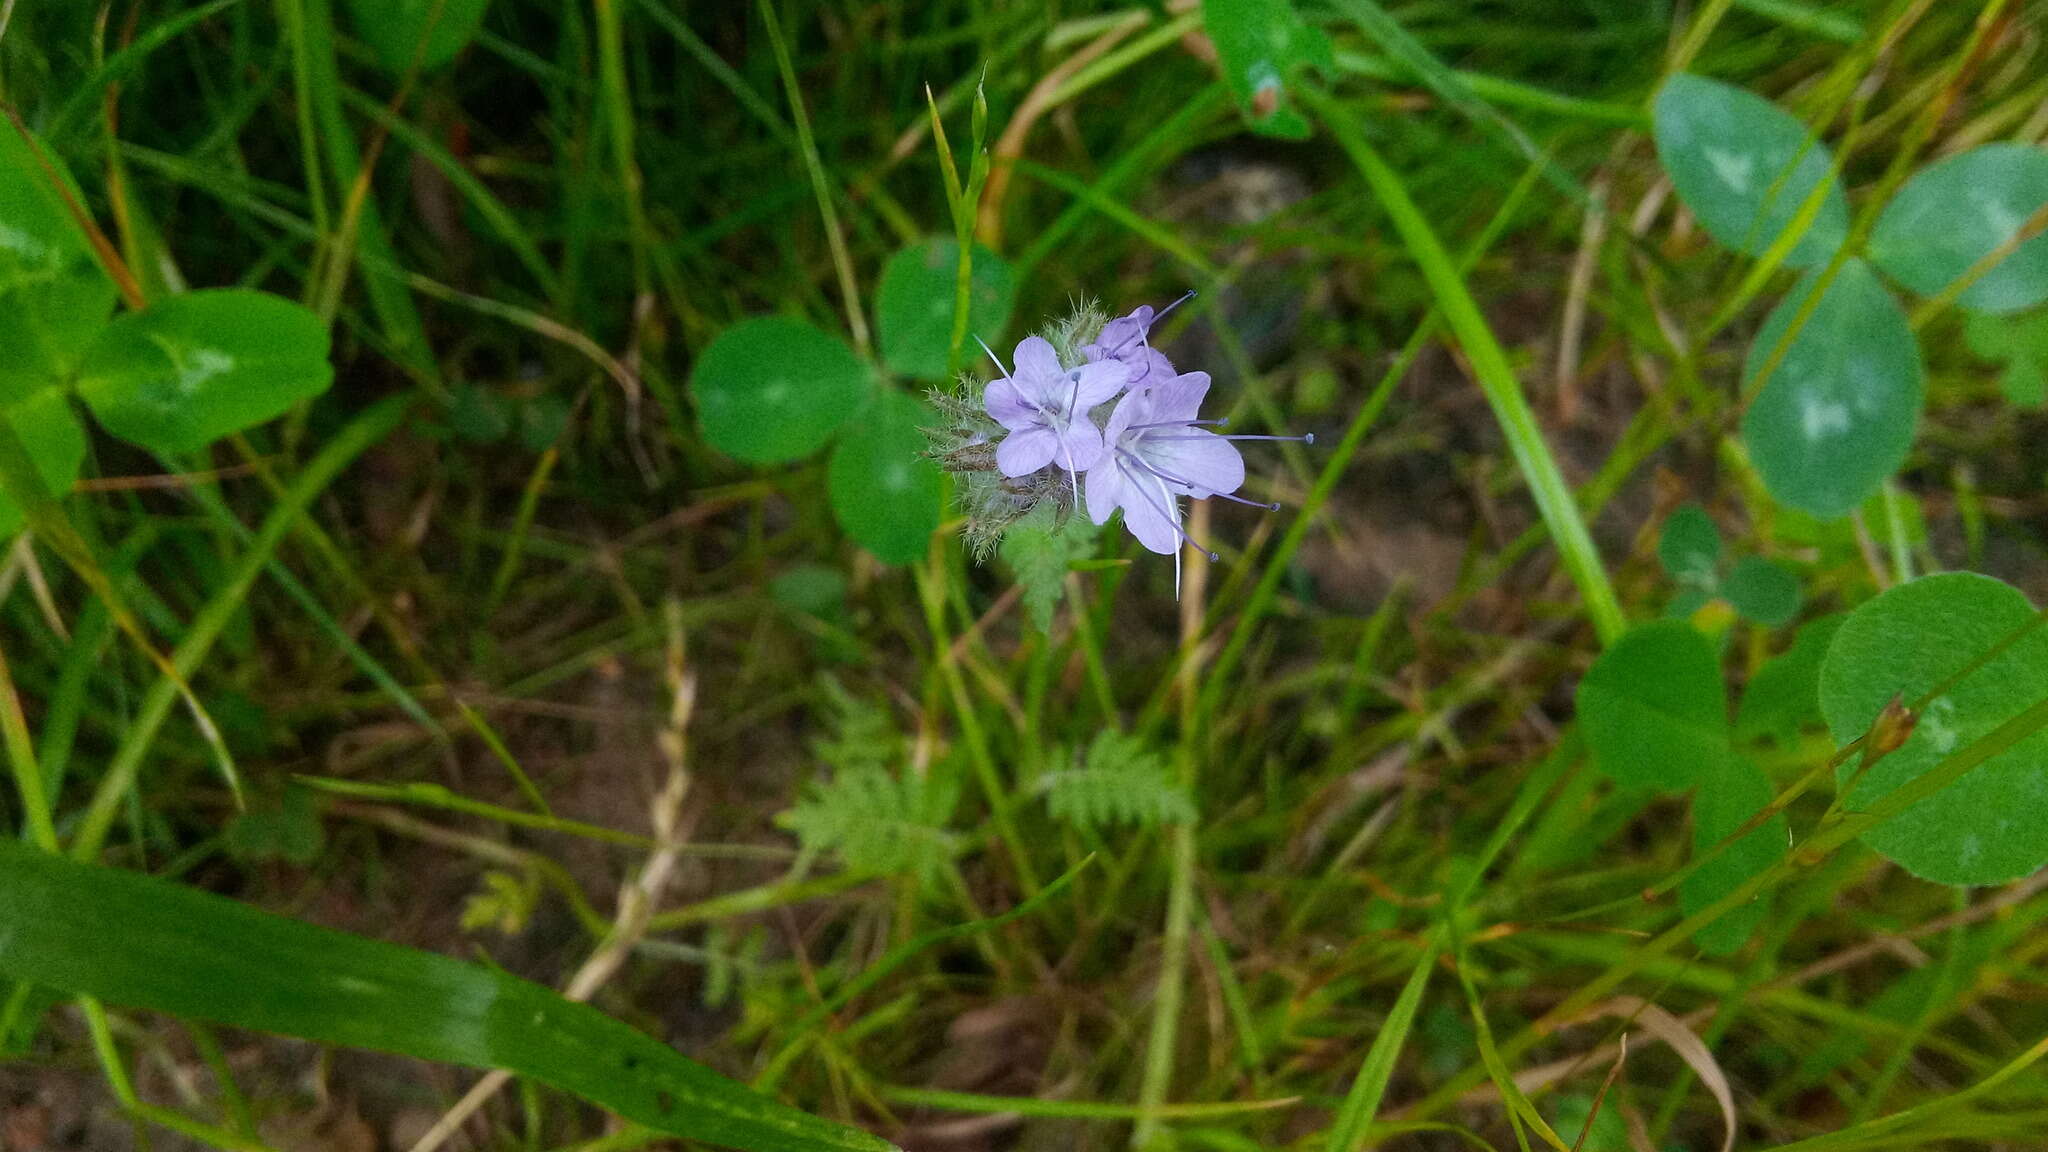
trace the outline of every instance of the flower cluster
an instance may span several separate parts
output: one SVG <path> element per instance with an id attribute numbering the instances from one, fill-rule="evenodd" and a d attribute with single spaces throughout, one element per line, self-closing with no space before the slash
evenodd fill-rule
<path id="1" fill-rule="evenodd" d="M 1151 329 L 1187 297 L 1162 311 L 1145 306 L 1109 321 L 1085 305 L 1076 316 L 1016 345 L 1010 367 L 983 345 L 1001 375 L 989 383 L 978 399 L 934 396 L 949 426 L 933 430 L 934 456 L 961 478 L 969 542 L 984 555 L 1010 523 L 1040 503 L 1051 502 L 1061 517 L 1081 506 L 1098 526 L 1120 511 L 1123 524 L 1146 549 L 1178 558 L 1183 543 L 1218 558 L 1186 535 L 1179 498 L 1215 498 L 1278 509 L 1233 495 L 1246 480 L 1243 459 L 1232 440 L 1313 440 L 1313 436 L 1233 436 L 1211 431 L 1228 420 L 1198 418 L 1212 379 L 1205 371 L 1181 372 L 1150 343 Z"/>

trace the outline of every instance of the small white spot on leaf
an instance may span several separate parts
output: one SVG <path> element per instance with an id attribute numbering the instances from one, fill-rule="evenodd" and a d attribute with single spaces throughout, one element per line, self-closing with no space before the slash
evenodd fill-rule
<path id="1" fill-rule="evenodd" d="M 1926 734 L 1929 743 L 1939 753 L 1945 755 L 1953 750 L 1959 740 L 1959 734 L 1954 724 L 1955 705 L 1946 695 L 1934 701 L 1924 712 L 1916 727 Z"/>
<path id="2" fill-rule="evenodd" d="M 2003 243 L 2021 230 L 2026 225 L 2027 216 L 2010 206 L 1999 196 L 1979 193 L 1973 197 L 1992 234 L 1998 238 L 1998 243 Z"/>
<path id="3" fill-rule="evenodd" d="M 177 391 L 186 394 L 194 394 L 209 380 L 233 370 L 236 363 L 234 357 L 218 349 L 200 346 L 177 363 L 178 370 Z"/>
<path id="4" fill-rule="evenodd" d="M 1739 194 L 1748 194 L 1754 167 L 1754 157 L 1708 145 L 1703 148 L 1704 154 L 1717 177 L 1732 190 Z"/>
<path id="5" fill-rule="evenodd" d="M 1851 429 L 1850 410 L 1842 404 L 1829 398 L 1809 392 L 1800 398 L 1799 405 L 1802 433 L 1807 440 L 1816 441 L 1845 434 Z"/>
<path id="6" fill-rule="evenodd" d="M 34 236 L 0 223 L 0 250 L 15 254 L 25 262 L 41 263 L 47 260 L 51 251 L 45 243 Z"/>

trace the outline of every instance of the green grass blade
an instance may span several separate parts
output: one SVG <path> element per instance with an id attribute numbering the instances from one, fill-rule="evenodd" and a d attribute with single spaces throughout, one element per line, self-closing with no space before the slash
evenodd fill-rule
<path id="1" fill-rule="evenodd" d="M 1430 937 L 1381 1028 L 1372 1043 L 1332 1127 L 1326 1146 L 1329 1152 L 1350 1152 L 1363 1146 L 1394 1069 L 1395 1062 L 1412 1027 L 1418 1006 L 1438 956 L 1435 936 Z"/>
<path id="2" fill-rule="evenodd" d="M 1846 44 L 1855 44 L 1862 38 L 1863 26 L 1853 17 L 1791 0 L 1736 0 L 1735 7 L 1816 37 Z"/>
<path id="3" fill-rule="evenodd" d="M 1251 639 L 1278 596 L 1281 583 L 1319 516 L 1412 364 L 1443 326 L 1441 306 L 1429 312 L 1414 330 L 1352 418 L 1301 503 L 1298 513 L 1266 560 L 1261 576 L 1248 596 L 1231 633 L 1206 676 L 1198 711 L 1202 717 L 1213 716 Z M 1540 177 L 1540 169 L 1532 165 L 1525 171 L 1476 240 L 1465 250 L 1460 268 L 1471 268 L 1487 254 Z"/>
<path id="4" fill-rule="evenodd" d="M 1340 0 L 1339 7 L 1377 44 L 1441 100 L 1529 162 L 1540 166 L 1547 181 L 1582 205 L 1589 203 L 1587 190 L 1551 160 L 1518 125 L 1480 97 L 1462 74 L 1448 67 L 1375 0 Z"/>
<path id="5" fill-rule="evenodd" d="M 413 695 L 327 611 L 315 594 L 296 578 L 282 562 L 272 559 L 266 566 L 267 573 L 307 615 L 332 644 L 405 714 L 440 739 L 447 739 L 447 732 Z M 253 541 L 254 535 L 230 510 L 217 492 L 201 484 L 191 489 L 194 499 L 212 520 L 245 545 Z"/>
<path id="6" fill-rule="evenodd" d="M 510 251 L 533 278 L 545 299 L 559 295 L 559 282 L 552 267 L 548 265 L 531 233 L 522 225 L 509 207 L 476 175 L 431 136 L 403 118 L 392 114 L 385 105 L 351 89 L 345 89 L 342 94 L 347 105 L 388 131 L 392 137 L 433 166 Z"/>
<path id="7" fill-rule="evenodd" d="M 150 28 L 133 42 L 125 45 L 102 61 L 89 76 L 82 78 L 44 130 L 45 135 L 54 139 L 76 130 L 90 122 L 89 118 L 103 107 L 108 86 L 117 83 L 141 69 L 151 55 L 224 10 L 239 4 L 243 0 L 213 0 L 166 19 Z"/>
<path id="8" fill-rule="evenodd" d="M 190 625 L 168 659 L 172 675 L 162 676 L 147 692 L 130 727 L 91 800 L 72 847 L 73 854 L 85 859 L 96 857 L 159 729 L 179 695 L 180 683 L 196 671 L 293 524 L 306 513 L 313 500 L 351 460 L 395 430 L 414 401 L 410 394 L 399 394 L 369 407 L 335 435 L 295 478 L 258 529 L 238 563 Z"/>
<path id="9" fill-rule="evenodd" d="M 937 945 L 973 936 L 1013 922 L 1032 914 L 1071 884 L 1095 857 L 1090 855 L 1030 897 L 1005 912 L 928 931 L 898 945 L 869 965 L 798 1020 L 788 1031 L 803 1034 L 814 1029 L 828 1016 L 878 984 L 907 961 Z"/>
<path id="10" fill-rule="evenodd" d="M 891 1103 L 976 1114 L 1013 1113 L 1017 1115 L 1057 1119 L 1119 1121 L 1132 1119 L 1140 1114 L 1140 1107 L 1127 1104 L 1006 1096 L 884 1085 L 879 1093 Z M 1283 1097 L 1275 1099 L 1164 1104 L 1151 1113 L 1166 1120 L 1204 1120 L 1284 1109 L 1300 1103 L 1297 1097 Z"/>
<path id="11" fill-rule="evenodd" d="M 55 688 L 49 692 L 39 724 L 37 754 L 48 796 L 61 796 L 72 751 L 88 705 L 90 682 L 100 667 L 116 627 L 107 603 L 94 598 L 81 610 L 62 659 Z M 160 526 L 148 523 L 131 532 L 114 550 L 108 566 L 110 576 L 120 587 L 132 583 L 136 563 L 161 536 Z"/>
<path id="12" fill-rule="evenodd" d="M 1431 287 L 1444 316 L 1506 436 L 1513 455 L 1603 643 L 1611 643 L 1626 627 L 1622 610 L 1571 491 L 1558 468 L 1507 357 L 1446 250 L 1396 174 L 1364 138 L 1349 113 L 1326 95 L 1304 94 L 1377 195 Z"/>
<path id="13" fill-rule="evenodd" d="M 442 383 L 420 316 L 402 278 L 390 270 L 403 267 L 392 247 L 374 194 L 364 201 L 347 251 L 329 251 L 328 257 L 337 261 L 353 260 L 361 265 L 372 307 L 382 326 L 395 360 L 419 381 L 437 389 Z M 344 198 L 360 173 L 363 158 L 344 114 L 330 0 L 304 0 L 302 34 L 305 38 L 305 73 L 295 78 L 304 88 L 337 188 Z M 322 241 L 338 239 L 322 235 Z"/>
<path id="14" fill-rule="evenodd" d="M 435 783 L 419 782 L 397 785 L 388 785 L 311 775 L 299 774 L 293 777 L 300 783 L 321 792 L 384 803 L 419 806 L 463 813 L 518 826 L 557 832 L 644 850 L 655 847 L 655 842 L 646 837 L 604 826 L 523 811 L 471 799 Z"/>
<path id="15" fill-rule="evenodd" d="M 1461 70 L 1450 73 L 1476 96 L 1501 105 L 1568 118 L 1647 129 L 1651 121 L 1641 106 L 1588 99 L 1482 73 Z M 1396 82 L 1407 78 L 1408 72 L 1394 58 L 1347 50 L 1338 50 L 1333 60 L 1338 71 L 1386 82 Z"/>
<path id="16" fill-rule="evenodd" d="M 675 1135 L 755 1152 L 888 1152 L 888 1142 L 764 1098 L 686 1058 L 661 1041 L 529 981 L 450 958 L 290 920 L 217 896 L 129 871 L 90 865 L 15 844 L 0 845 L 0 967 L 7 975 L 118 1004 L 231 1026 L 475 1067 L 505 1068 L 571 1092 L 630 1119 Z"/>

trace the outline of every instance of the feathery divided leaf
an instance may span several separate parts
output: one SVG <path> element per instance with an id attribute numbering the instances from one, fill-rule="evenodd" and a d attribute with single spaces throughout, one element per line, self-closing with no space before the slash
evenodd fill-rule
<path id="1" fill-rule="evenodd" d="M 914 874 L 926 880 L 953 855 L 956 838 L 946 827 L 958 800 L 958 779 L 943 761 L 923 775 L 910 771 L 902 740 L 886 708 L 855 697 L 829 679 L 824 684 L 834 712 L 833 735 L 813 742 L 813 750 L 831 770 L 829 778 L 811 782 L 800 802 L 783 817 L 807 850 L 835 853 L 850 870 L 881 875 Z"/>
<path id="2" fill-rule="evenodd" d="M 1051 506 L 1041 505 L 1012 525 L 1002 538 L 1000 552 L 1013 570 L 1027 610 L 1039 631 L 1050 631 L 1071 564 L 1090 555 L 1096 547 L 1097 534 L 1071 516 L 1063 519 Z"/>
<path id="3" fill-rule="evenodd" d="M 1044 784 L 1049 809 L 1057 820 L 1091 830 L 1118 823 L 1130 823 L 1147 828 L 1194 821 L 1197 812 L 1191 797 L 1158 756 L 1150 751 L 1139 737 L 1106 731 L 1096 735 L 1080 767 L 1049 773 Z"/>

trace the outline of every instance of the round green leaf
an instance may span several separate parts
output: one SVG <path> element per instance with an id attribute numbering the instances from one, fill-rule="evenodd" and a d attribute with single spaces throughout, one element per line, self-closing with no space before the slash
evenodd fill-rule
<path id="1" fill-rule="evenodd" d="M 1326 34 L 1305 19 L 1291 0 L 1202 0 L 1203 25 L 1219 59 L 1220 69 L 1239 107 L 1256 132 L 1286 139 L 1307 139 L 1311 130 L 1307 119 L 1288 104 L 1288 88 L 1305 71 L 1334 69 L 1332 47 Z"/>
<path id="2" fill-rule="evenodd" d="M 1751 761 L 1732 754 L 1719 758 L 1704 775 L 1693 798 L 1693 836 L 1695 856 L 1703 854 L 1742 827 L 1769 803 L 1774 794 L 1770 779 Z M 1790 845 L 1789 828 L 1783 814 L 1773 816 L 1693 872 L 1680 885 L 1680 908 L 1689 916 L 1705 908 L 1777 862 Z M 1769 912 L 1768 893 L 1728 912 L 1693 933 L 1694 942 L 1709 955 L 1727 955 L 1739 949 Z"/>
<path id="3" fill-rule="evenodd" d="M 916 379 L 935 380 L 947 376 L 957 289 L 959 246 L 952 239 L 932 239 L 898 251 L 886 264 L 878 288 L 877 307 L 880 342 L 885 361 L 895 373 Z M 1006 262 L 978 244 L 972 248 L 966 348 L 979 355 L 974 336 L 995 343 L 1010 317 L 1016 290 L 1015 274 Z"/>
<path id="4" fill-rule="evenodd" d="M 380 64 L 392 72 L 403 73 L 413 66 L 416 57 L 422 70 L 434 70 L 450 61 L 478 34 L 490 0 L 349 0 L 348 6 L 357 35 L 374 51 Z"/>
<path id="5" fill-rule="evenodd" d="M 1721 594 L 1743 617 L 1772 628 L 1789 622 L 1799 609 L 1801 597 L 1797 574 L 1782 565 L 1762 557 L 1748 556 L 1739 561 L 1721 588 Z"/>
<path id="6" fill-rule="evenodd" d="M 871 372 L 844 343 L 799 320 L 772 315 L 743 321 L 722 332 L 699 356 L 689 379 L 704 435 L 717 448 L 741 460 L 755 464 L 787 462 L 806 456 L 824 445 L 840 425 L 859 408 L 870 387 Z"/>
<path id="7" fill-rule="evenodd" d="M 493 389 L 474 383 L 464 382 L 455 387 L 452 401 L 448 408 L 447 419 L 450 429 L 461 439 L 480 444 L 496 443 L 510 432 L 513 417 L 510 403 Z"/>
<path id="8" fill-rule="evenodd" d="M 1662 613 L 1663 618 L 1675 620 L 1688 620 L 1714 600 L 1712 586 L 1689 582 L 1685 582 L 1680 585 Z"/>
<path id="9" fill-rule="evenodd" d="M 1710 588 L 1717 582 L 1721 547 L 1717 529 L 1708 513 L 1697 502 L 1690 502 L 1673 511 L 1660 534 L 1657 550 L 1660 561 L 1668 573 L 1678 582 Z"/>
<path id="10" fill-rule="evenodd" d="M 1922 368 L 1918 344 L 1901 309 L 1866 264 L 1852 258 L 1843 267 L 1743 416 L 1743 438 L 1751 459 L 1772 495 L 1782 503 L 1823 518 L 1842 517 L 1856 508 L 1903 464 L 1912 442 L 1922 403 Z M 1816 272 L 1808 276 L 1770 315 L 1751 347 L 1745 368 L 1745 386 L 1750 388 L 1816 285 Z"/>
<path id="11" fill-rule="evenodd" d="M 1997 580 L 1970 573 L 1945 573 L 1898 585 L 1858 608 L 1836 633 L 1823 665 L 1820 683 L 1821 710 L 1838 745 L 1862 736 L 1889 700 L 1913 701 L 1944 683 L 2033 621 L 2037 612 L 2021 592 Z M 1952 784 L 1865 833 L 1863 839 L 1877 852 L 1924 879 L 1956 885 L 1992 885 L 2029 875 L 2048 863 L 2048 732 L 2042 730 L 1984 762 Z M 1865 810 L 2048 694 L 2048 630 L 2036 629 L 1977 668 L 1924 708 L 1908 740 L 1863 772 L 1861 757 L 1849 756 L 1836 770 L 1850 810 Z"/>
<path id="12" fill-rule="evenodd" d="M 312 311 L 281 297 L 252 290 L 224 289 L 180 294 L 114 320 L 88 349 L 78 377 L 78 392 L 103 427 L 115 435 L 164 456 L 186 453 L 280 415 L 297 402 L 323 392 L 333 379 L 327 328 Z"/>
<path id="13" fill-rule="evenodd" d="M 1911 178 L 1883 212 L 1867 246 L 1871 260 L 1905 287 L 1923 296 L 1936 296 L 2015 236 L 2048 201 L 2048 150 L 2014 143 L 1981 146 L 1930 165 Z M 2023 242 L 1956 298 L 1964 309 L 2000 314 L 2018 311 L 2048 299 L 2048 234 Z"/>
<path id="14" fill-rule="evenodd" d="M 1634 627 L 1596 661 L 1578 688 L 1576 710 L 1596 767 L 1625 788 L 1676 791 L 1691 787 L 1727 754 L 1728 738 L 1726 708 L 1718 660 L 1708 640 L 1684 621 L 1662 620 Z"/>
<path id="15" fill-rule="evenodd" d="M 1717 241 L 1752 256 L 1763 255 L 1791 224 L 1811 192 L 1825 181 L 1828 188 L 1814 221 L 1784 260 L 1789 267 L 1805 267 L 1826 262 L 1847 238 L 1849 217 L 1846 201 L 1831 172 L 1831 153 L 1800 121 L 1764 98 L 1742 89 L 1694 75 L 1678 73 L 1666 82 L 1653 107 L 1653 130 L 1659 158 L 1683 202 Z"/>
<path id="16" fill-rule="evenodd" d="M 922 455 L 928 445 L 921 429 L 937 424 L 938 418 L 924 402 L 893 390 L 878 395 L 847 432 L 833 451 L 828 468 L 828 492 L 835 517 L 850 536 L 885 563 L 902 564 L 922 559 L 940 519 L 944 477 L 936 464 Z"/>
<path id="17" fill-rule="evenodd" d="M 803 564 L 786 570 L 772 580 L 770 586 L 771 597 L 776 603 L 793 612 L 822 619 L 836 619 L 845 616 L 848 579 L 839 569 L 813 564 Z"/>
<path id="18" fill-rule="evenodd" d="M 81 470 L 87 449 L 86 431 L 73 410 L 64 389 L 48 388 L 8 407 L 4 413 L 50 492 L 60 497 L 69 490 Z M 0 542 L 12 537 L 23 526 L 23 512 L 0 486 Z"/>
<path id="19" fill-rule="evenodd" d="M 1736 718 L 1736 734 L 1747 739 L 1770 739 L 1788 747 L 1795 744 L 1804 726 L 1819 719 L 1818 688 L 1822 664 L 1833 635 L 1847 617 L 1837 614 L 1810 621 L 1798 629 L 1791 648 L 1763 664 L 1744 687 Z"/>
<path id="20" fill-rule="evenodd" d="M 2001 389 L 2010 402 L 2021 407 L 2039 407 L 2048 402 L 2048 311 L 2038 311 L 2022 316 L 1995 316 L 1981 312 L 1969 314 L 1965 324 L 1965 340 L 1972 354 L 1986 360 L 2005 363 L 2005 368 L 2000 380 Z"/>
<path id="21" fill-rule="evenodd" d="M 103 270 L 57 189 L 18 132 L 0 123 L 0 405 L 19 401 L 69 377 L 84 349 L 106 322 L 116 301 L 116 288 Z M 78 204 L 83 202 L 60 160 L 45 146 L 40 150 Z"/>

